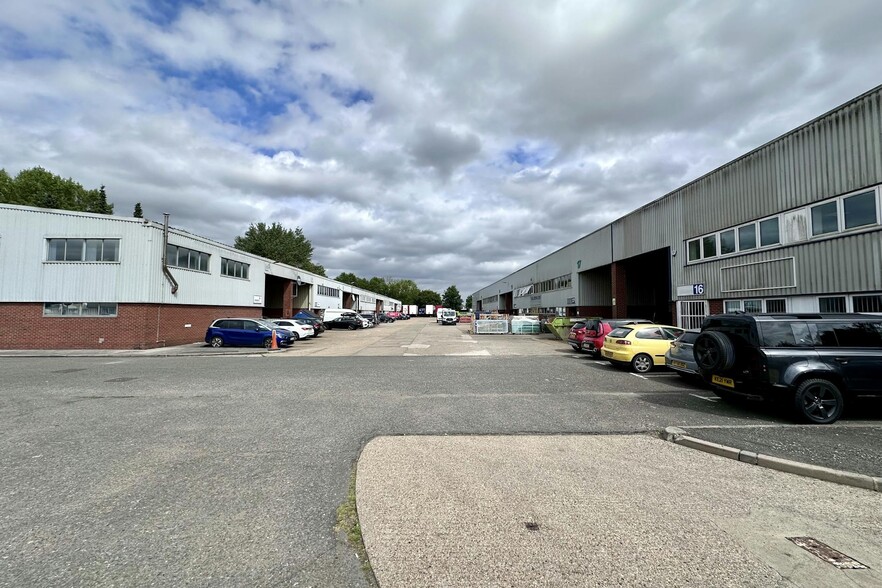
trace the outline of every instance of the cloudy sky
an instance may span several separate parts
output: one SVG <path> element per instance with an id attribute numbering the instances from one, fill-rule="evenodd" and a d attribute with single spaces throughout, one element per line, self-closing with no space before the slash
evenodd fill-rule
<path id="1" fill-rule="evenodd" d="M 440 292 L 453 283 L 465 295 L 882 83 L 882 2 L 871 0 L 666 1 L 586 0 L 211 0 L 188 2 L 169 0 L 4 0 L 0 23 L 0 166 L 12 174 L 39 165 L 91 188 L 104 184 L 118 215 L 130 215 L 137 201 L 152 220 L 169 211 L 173 225 L 229 244 L 259 220 L 303 228 L 330 277 L 346 270 L 365 277 L 406 278 Z"/>

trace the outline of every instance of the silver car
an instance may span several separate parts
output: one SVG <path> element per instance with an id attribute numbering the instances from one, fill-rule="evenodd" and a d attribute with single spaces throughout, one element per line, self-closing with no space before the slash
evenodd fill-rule
<path id="1" fill-rule="evenodd" d="M 693 351 L 693 344 L 700 333 L 697 331 L 686 331 L 678 338 L 672 342 L 670 347 L 665 356 L 665 365 L 676 372 L 683 377 L 691 379 L 700 379 L 697 363 Z"/>

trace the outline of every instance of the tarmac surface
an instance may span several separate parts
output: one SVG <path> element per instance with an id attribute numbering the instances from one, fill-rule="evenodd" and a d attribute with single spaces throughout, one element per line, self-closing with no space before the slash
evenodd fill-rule
<path id="1" fill-rule="evenodd" d="M 721 402 L 709 391 L 663 371 L 636 377 L 571 351 L 565 343 L 548 336 L 473 336 L 465 325 L 449 329 L 424 320 L 354 332 L 332 331 L 279 352 L 232 348 L 213 349 L 201 343 L 149 350 L 48 350 L 0 352 L 5 358 L 108 358 L 106 383 L 126 381 L 111 369 L 127 365 L 124 358 L 229 357 L 231 362 L 273 360 L 273 366 L 315 358 L 396 357 L 405 362 L 421 356 L 449 356 L 447 361 L 528 362 L 534 382 L 509 381 L 474 364 L 465 390 L 452 381 L 439 392 L 425 383 L 400 392 L 382 372 L 362 375 L 363 412 L 396 410 L 414 404 L 411 417 L 425 422 L 419 435 L 383 436 L 383 428 L 341 420 L 342 429 L 353 428 L 365 445 L 357 464 L 357 501 L 362 532 L 376 579 L 383 588 L 402 586 L 882 586 L 882 493 L 855 487 L 844 474 L 834 483 L 739 462 L 741 451 L 795 461 L 802 471 L 856 472 L 878 486 L 882 472 L 882 427 L 878 403 L 825 427 L 793 425 L 773 411 L 758 407 L 734 407 Z M 613 400 L 618 404 L 667 414 L 678 435 L 698 440 L 701 451 L 659 439 L 658 418 L 635 416 L 627 428 L 608 421 Z M 866 565 L 870 569 L 842 570 L 795 545 L 788 537 L 812 536 Z M 500 405 L 499 414 L 526 424 L 490 426 L 475 414 L 487 403 Z M 591 399 L 580 415 L 549 412 L 547 402 L 582 408 L 581 399 Z M 715 444 L 736 448 L 731 460 L 711 454 Z M 312 376 L 322 386 L 322 399 L 345 393 Z M 280 488 L 292 488 L 279 473 L 292 465 L 280 462 L 274 466 Z M 238 491 L 222 475 L 218 492 Z M 94 392 L 94 398 L 135 398 L 127 395 Z M 314 585 L 341 585 L 334 574 Z M 554 431 L 565 433 L 556 435 L 507 434 Z M 323 456 L 341 449 L 331 440 Z M 162 377 L 150 385 L 163 395 Z M 271 421 L 251 402 L 247 409 Z M 54 372 L 92 373 L 77 367 Z M 460 413 L 454 407 L 464 402 L 472 408 Z M 638 434 L 581 434 L 632 431 Z M 354 555 L 340 551 L 338 559 Z"/>
<path id="2" fill-rule="evenodd" d="M 798 586 L 829 587 L 882 585 L 882 494 L 766 469 L 688 449 L 645 435 L 601 435 L 593 436 L 540 436 L 380 437 L 369 442 L 357 463 L 357 500 L 362 532 L 373 570 L 382 588 L 501 586 Z M 840 569 L 795 545 L 787 538 L 811 536 L 860 562 L 870 569 Z"/>

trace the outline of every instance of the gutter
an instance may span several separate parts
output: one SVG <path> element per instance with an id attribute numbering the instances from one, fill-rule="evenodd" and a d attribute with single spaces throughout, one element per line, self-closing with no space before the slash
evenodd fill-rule
<path id="1" fill-rule="evenodd" d="M 174 296 L 178 290 L 178 284 L 171 273 L 168 267 L 167 262 L 168 231 L 169 227 L 169 213 L 163 213 L 164 218 L 163 235 L 162 264 L 162 272 L 171 284 L 171 292 Z"/>

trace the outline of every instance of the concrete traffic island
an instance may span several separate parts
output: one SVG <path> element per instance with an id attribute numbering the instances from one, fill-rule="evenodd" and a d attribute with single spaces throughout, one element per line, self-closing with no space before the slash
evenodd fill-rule
<path id="1" fill-rule="evenodd" d="M 882 585 L 882 494 L 763 468 L 682 447 L 648 435 L 567 436 L 537 436 L 379 437 L 367 444 L 358 462 L 356 495 L 361 531 L 373 571 L 381 587 L 460 586 L 803 586 Z M 788 540 L 793 537 L 812 537 L 866 565 L 870 569 L 839 569 Z"/>

